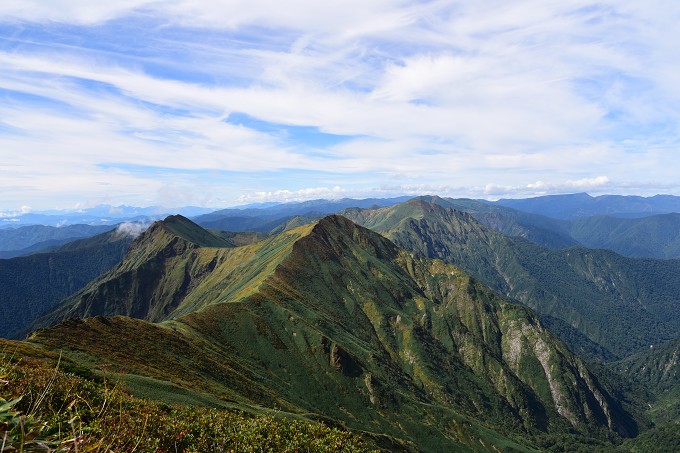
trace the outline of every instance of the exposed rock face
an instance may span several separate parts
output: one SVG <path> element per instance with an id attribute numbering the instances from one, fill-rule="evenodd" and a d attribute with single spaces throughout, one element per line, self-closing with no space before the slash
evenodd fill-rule
<path id="1" fill-rule="evenodd" d="M 331 366 L 346 376 L 353 377 L 359 377 L 362 373 L 362 367 L 352 358 L 350 354 L 341 347 L 335 344 L 331 352 L 330 361 Z"/>

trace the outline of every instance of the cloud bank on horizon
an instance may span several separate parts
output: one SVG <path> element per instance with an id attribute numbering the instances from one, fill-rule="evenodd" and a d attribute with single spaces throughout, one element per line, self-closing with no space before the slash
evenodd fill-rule
<path id="1" fill-rule="evenodd" d="M 680 159 L 676 158 L 680 120 L 680 27 L 680 3 L 670 0 L 634 1 L 630 0 L 500 1 L 291 0 L 284 5 L 271 0 L 126 0 L 117 2 L 6 0 L 0 6 L 0 210 L 62 208 L 99 203 L 176 206 L 190 204 L 221 206 L 246 202 L 429 193 L 490 198 L 582 191 L 594 193 L 680 194 Z"/>

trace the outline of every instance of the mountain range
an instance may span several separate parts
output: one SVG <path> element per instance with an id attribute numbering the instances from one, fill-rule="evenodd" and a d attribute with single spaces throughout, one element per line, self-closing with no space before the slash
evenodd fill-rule
<path id="1" fill-rule="evenodd" d="M 559 249 L 577 246 L 607 249 L 628 257 L 668 259 L 680 257 L 680 197 L 665 196 L 644 198 L 615 196 L 591 197 L 585 194 L 549 196 L 525 200 L 500 200 L 494 203 L 483 200 L 444 198 L 433 197 L 434 202 L 450 208 L 469 213 L 477 220 L 486 226 L 507 236 L 522 237 L 545 247 Z M 407 201 L 405 196 L 400 198 L 359 200 L 345 199 L 335 201 L 317 200 L 301 203 L 289 203 L 220 210 L 193 218 L 195 222 L 207 228 L 234 231 L 252 230 L 265 233 L 283 227 L 289 222 L 300 224 L 317 220 L 325 215 L 338 212 L 346 208 L 386 207 Z"/>
<path id="2" fill-rule="evenodd" d="M 116 230 L 61 246 L 56 251 L 0 261 L 1 287 L 6 332 L 32 332 L 24 342 L 3 342 L 3 346 L 35 355 L 54 353 L 96 376 L 103 366 L 107 377 L 118 379 L 135 395 L 156 400 L 223 407 L 251 412 L 274 409 L 283 416 L 323 422 L 368 434 L 386 449 L 434 451 L 663 451 L 678 443 L 678 333 L 680 326 L 680 260 L 624 257 L 610 250 L 583 248 L 583 242 L 616 238 L 624 246 L 652 225 L 669 232 L 674 214 L 634 218 L 597 217 L 558 219 L 477 200 L 420 197 L 404 200 L 257 206 L 213 213 L 193 220 L 174 214 L 131 237 Z M 258 231 L 226 232 L 219 227 L 230 224 L 244 226 Z M 655 245 L 672 243 L 672 234 L 659 235 Z M 25 299 L 5 305 L 16 293 Z M 46 297 L 53 283 L 61 290 Z"/>
<path id="3" fill-rule="evenodd" d="M 673 196 L 648 197 L 623 197 L 619 196 L 591 197 L 586 194 L 541 197 L 527 200 L 500 200 L 494 203 L 483 200 L 440 198 L 447 207 L 470 213 L 477 220 L 488 227 L 508 236 L 522 237 L 549 248 L 566 248 L 579 245 L 589 248 L 602 248 L 614 251 L 624 256 L 663 259 L 680 258 L 680 214 L 672 211 L 680 204 Z M 8 258 L 52 250 L 71 239 L 91 236 L 130 219 L 142 225 L 164 217 L 160 208 L 145 208 L 100 206 L 82 212 L 70 213 L 47 211 L 39 215 L 49 215 L 44 225 L 21 226 L 14 222 L 15 228 L 0 228 L 0 258 Z M 320 219 L 325 215 L 353 207 L 385 207 L 406 201 L 408 196 L 388 199 L 365 199 L 316 200 L 288 203 L 261 203 L 214 211 L 203 208 L 185 207 L 176 212 L 188 216 L 192 216 L 195 222 L 207 228 L 225 231 L 254 231 L 265 234 Z M 97 215 L 98 219 L 84 218 L 79 220 L 92 225 L 73 225 L 80 215 Z M 49 217 L 57 214 L 77 216 L 57 221 Z M 582 215 L 565 215 L 563 205 L 576 212 Z M 508 207 L 504 203 L 522 208 L 526 207 L 530 212 Z M 20 216 L 3 220 L 20 220 L 25 217 Z M 630 217 L 620 217 L 620 212 L 628 213 Z M 53 223 L 59 227 L 45 226 Z"/>
<path id="4" fill-rule="evenodd" d="M 593 197 L 586 193 L 576 193 L 578 194 L 553 195 L 522 199 L 501 199 L 493 204 L 514 208 L 525 212 L 539 214 L 558 219 L 572 219 L 600 215 L 634 218 L 666 213 L 680 212 L 680 197 L 669 195 L 657 195 L 650 197 L 635 196 L 605 195 Z"/>
<path id="5" fill-rule="evenodd" d="M 109 225 L 113 226 L 123 222 L 145 222 L 149 223 L 155 220 L 161 219 L 173 212 L 179 213 L 189 216 L 195 216 L 214 211 L 212 209 L 193 206 L 188 206 L 170 209 L 158 206 L 144 207 L 101 205 L 88 208 L 76 209 L 21 212 L 0 212 L 0 230 L 17 228 L 22 226 L 37 225 L 57 227 L 62 227 L 72 225 L 87 225 L 98 226 Z"/>
<path id="6" fill-rule="evenodd" d="M 114 226 L 104 225 L 90 225 L 79 224 L 60 227 L 56 227 L 41 225 L 34 225 L 21 227 L 10 229 L 0 229 L 0 259 L 5 259 L 28 255 L 39 252 L 53 251 L 62 245 L 75 240 L 89 237 L 109 231 L 115 228 Z"/>
<path id="7" fill-rule="evenodd" d="M 536 315 L 524 306 L 504 300 L 455 266 L 415 256 L 377 234 L 337 215 L 237 248 L 224 247 L 218 237 L 178 215 L 155 224 L 134 242 L 123 261 L 39 320 L 38 325 L 54 327 L 36 331 L 27 341 L 40 347 L 88 358 L 92 364 L 107 362 L 129 374 L 151 377 L 246 405 L 276 405 L 284 411 L 316 414 L 343 421 L 348 427 L 378 432 L 414 441 L 419 448 L 442 451 L 477 442 L 511 442 L 503 435 L 511 432 L 565 434 L 573 430 L 587 436 L 609 431 L 627 437 L 637 433 L 637 424 L 583 363 L 543 326 Z M 496 428 L 490 434 L 481 427 L 486 424 Z"/>

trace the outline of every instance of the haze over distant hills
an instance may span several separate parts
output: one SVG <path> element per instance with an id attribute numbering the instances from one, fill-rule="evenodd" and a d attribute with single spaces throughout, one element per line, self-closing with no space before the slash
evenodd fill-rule
<path id="1" fill-rule="evenodd" d="M 264 232 L 268 232 L 280 225 L 285 223 L 297 216 L 303 217 L 309 221 L 320 218 L 324 215 L 338 212 L 349 207 L 383 207 L 406 201 L 412 197 L 397 197 L 384 199 L 374 198 L 358 200 L 346 198 L 335 200 L 320 199 L 301 202 L 258 204 L 220 210 L 194 217 L 194 221 L 205 228 L 209 228 L 233 231 L 250 230 Z"/>
<path id="2" fill-rule="evenodd" d="M 100 205 L 90 208 L 67 210 L 53 210 L 30 212 L 0 213 L 0 229 L 13 228 L 30 225 L 40 225 L 58 227 L 80 224 L 91 225 L 114 225 L 125 221 L 148 222 L 161 219 L 171 214 L 177 213 L 189 216 L 195 216 L 213 211 L 213 209 L 190 206 L 170 209 L 157 206 L 145 207 Z"/>
<path id="3" fill-rule="evenodd" d="M 675 212 L 680 213 L 680 197 L 669 195 L 657 195 L 649 197 L 613 195 L 604 195 L 593 197 L 585 193 L 543 196 L 524 199 L 500 199 L 495 204 L 514 208 L 522 211 L 539 214 L 559 219 L 572 219 L 597 215 L 607 215 L 617 217 L 643 217 L 656 214 Z"/>
<path id="4" fill-rule="evenodd" d="M 103 225 L 89 225 L 77 224 L 68 226 L 58 227 L 39 225 L 34 225 L 8 229 L 0 229 L 0 258 L 12 258 L 18 256 L 28 255 L 40 251 L 50 251 L 56 249 L 61 245 L 79 239 L 89 237 L 108 231 L 112 230 L 115 226 Z"/>

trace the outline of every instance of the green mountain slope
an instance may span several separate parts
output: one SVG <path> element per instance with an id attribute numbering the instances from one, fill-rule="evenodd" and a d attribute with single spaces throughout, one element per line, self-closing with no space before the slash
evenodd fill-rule
<path id="1" fill-rule="evenodd" d="M 560 435 L 571 432 L 600 437 L 607 433 L 636 434 L 636 425 L 578 358 L 553 336 L 527 307 L 505 301 L 453 265 L 421 258 L 398 248 L 390 241 L 339 216 L 329 216 L 314 224 L 298 227 L 258 243 L 234 249 L 195 246 L 168 231 L 163 222 L 156 224 L 134 243 L 124 262 L 63 305 L 78 308 L 67 313 L 82 317 L 103 312 L 164 321 L 158 324 L 122 317 L 73 320 L 34 333 L 28 341 L 93 364 L 106 363 L 130 376 L 144 376 L 243 405 L 258 405 L 342 421 L 349 427 L 411 440 L 426 451 L 522 449 L 506 436 Z M 140 286 L 126 276 L 147 268 L 144 278 L 151 292 L 147 299 L 118 296 L 135 294 Z M 170 278 L 168 273 L 179 267 L 182 275 Z M 183 275 L 189 276 L 189 284 L 177 286 Z M 129 309 L 139 302 L 144 307 L 139 312 Z M 159 263 L 152 276 L 149 262 Z M 199 235 L 198 226 L 191 226 L 192 235 Z"/>
<path id="2" fill-rule="evenodd" d="M 185 309 L 180 303 L 196 308 L 202 303 L 201 297 L 185 299 L 208 275 L 220 286 L 222 277 L 232 272 L 257 278 L 257 263 L 250 267 L 242 263 L 255 258 L 260 246 L 256 244 L 233 251 L 233 244 L 229 239 L 210 232 L 181 216 L 170 216 L 163 221 L 155 223 L 133 242 L 124 259 L 115 268 L 93 281 L 36 321 L 31 329 L 53 324 L 69 318 L 119 314 L 154 321 L 160 321 L 174 316 Z M 226 283 L 222 291 L 236 290 L 248 288 L 233 288 Z M 245 279 L 240 282 L 247 286 L 249 280 Z M 193 294 L 202 294 L 198 290 Z M 218 272 L 211 274 L 218 267 Z"/>
<path id="3" fill-rule="evenodd" d="M 609 368 L 613 369 L 628 380 L 636 383 L 642 386 L 651 393 L 651 399 L 648 403 L 650 416 L 653 420 L 659 423 L 670 421 L 680 424 L 680 340 L 675 340 L 668 343 L 655 346 L 626 358 L 620 361 L 609 364 Z"/>
<path id="4" fill-rule="evenodd" d="M 520 237 L 540 245 L 553 249 L 562 249 L 574 246 L 607 249 L 628 257 L 665 259 L 680 258 L 680 214 L 674 213 L 626 218 L 599 215 L 574 218 L 570 220 L 555 219 L 535 213 L 521 211 L 505 206 L 477 200 L 444 198 L 428 196 L 418 198 L 424 201 L 471 214 L 476 220 L 491 229 L 507 236 Z"/>
<path id="5" fill-rule="evenodd" d="M 415 199 L 402 204 L 377 210 L 350 210 L 344 212 L 350 219 L 382 233 L 401 247 L 431 258 L 438 258 L 461 267 L 500 293 L 526 304 L 544 316 L 559 320 L 550 324 L 578 352 L 601 357 L 625 356 L 643 347 L 664 342 L 676 337 L 680 327 L 680 318 L 676 315 L 680 310 L 680 261 L 638 260 L 624 257 L 608 251 L 573 248 L 565 250 L 550 250 L 519 238 L 510 238 L 489 229 L 474 220 L 471 215 L 445 208 L 422 199 Z"/>
<path id="6" fill-rule="evenodd" d="M 484 201 L 465 199 L 442 198 L 435 196 L 425 196 L 417 198 L 423 201 L 441 206 L 469 213 L 479 222 L 491 229 L 507 236 L 520 237 L 549 248 L 566 248 L 572 246 L 579 245 L 578 241 L 571 236 L 569 221 L 556 219 L 533 213 L 518 210 Z"/>
<path id="7" fill-rule="evenodd" d="M 78 240 L 65 245 L 53 252 L 36 254 L 12 259 L 0 260 L 0 336 L 8 338 L 17 337 L 38 317 L 55 306 L 64 298 L 80 289 L 93 279 L 111 268 L 122 259 L 133 238 L 129 236 L 112 231 L 89 238 Z"/>
<path id="8" fill-rule="evenodd" d="M 645 403 L 647 416 L 657 425 L 636 438 L 626 441 L 620 448 L 625 451 L 645 452 L 652 451 L 676 451 L 680 441 L 680 340 L 675 340 L 668 343 L 652 347 L 619 361 L 608 364 L 608 368 L 621 376 L 624 383 L 622 387 L 632 389 L 641 395 L 637 397 Z"/>
<path id="9" fill-rule="evenodd" d="M 499 204 L 481 200 L 442 198 L 434 196 L 421 196 L 419 200 L 471 214 L 480 223 L 493 230 L 508 236 L 522 238 L 551 249 L 562 249 L 579 245 L 584 247 L 607 249 L 628 257 L 665 259 L 680 258 L 680 214 L 672 213 L 655 215 L 651 212 L 638 213 L 636 217 L 628 218 L 600 215 L 591 215 L 586 210 L 566 219 L 546 217 L 542 213 L 560 216 L 560 197 L 545 199 L 545 210 L 538 209 L 533 212 L 526 212 L 518 210 L 524 208 L 529 210 L 532 205 L 531 200 L 505 200 L 517 209 Z M 623 200 L 624 204 L 633 200 Z"/>
<path id="10" fill-rule="evenodd" d="M 130 396 L 116 376 L 99 370 L 90 371 L 60 354 L 50 353 L 29 345 L 0 339 L 0 438 L 3 452 L 20 451 L 62 452 L 66 451 L 183 452 L 233 451 L 374 452 L 378 448 L 396 452 L 414 452 L 414 446 L 382 436 L 370 436 L 361 432 L 351 432 L 280 411 L 252 408 L 248 411 L 237 410 L 214 398 L 210 399 L 192 394 L 178 387 L 173 387 L 174 401 L 162 402 Z M 163 384 L 147 379 L 148 388 Z"/>
<path id="11" fill-rule="evenodd" d="M 573 221 L 570 231 L 572 237 L 586 247 L 609 249 L 625 256 L 647 258 L 659 258 L 663 259 L 680 258 L 680 214 L 675 213 L 640 218 L 626 219 L 603 216 L 596 216 Z"/>

